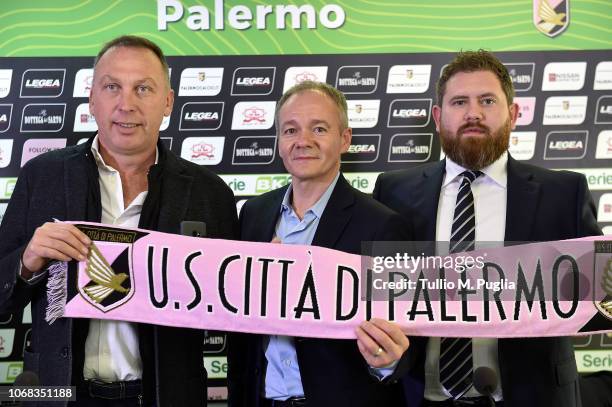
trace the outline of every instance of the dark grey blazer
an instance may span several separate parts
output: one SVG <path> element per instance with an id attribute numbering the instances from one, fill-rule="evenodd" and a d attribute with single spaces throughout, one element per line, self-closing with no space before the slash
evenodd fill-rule
<path id="1" fill-rule="evenodd" d="M 83 341 L 87 331 L 87 324 L 83 327 L 82 320 L 59 319 L 50 326 L 45 320 L 46 294 L 46 278 L 33 285 L 25 284 L 17 275 L 21 254 L 37 227 L 56 218 L 62 220 L 92 220 L 87 202 L 99 197 L 99 185 L 95 169 L 92 182 L 90 142 L 84 144 L 46 153 L 28 162 L 22 170 L 0 227 L 0 313 L 20 309 L 32 301 L 32 334 L 31 345 L 24 353 L 25 369 L 36 372 L 44 385 L 66 385 L 82 380 Z M 234 197 L 231 191 L 221 179 L 206 169 L 176 157 L 159 143 L 160 155 L 165 157 L 163 169 L 157 182 L 160 182 L 156 224 L 159 231 L 178 234 L 181 220 L 202 221 L 206 223 L 208 237 L 230 239 L 237 238 L 237 220 Z M 143 385 L 155 394 L 159 406 L 203 406 L 206 401 L 206 374 L 202 361 L 203 336 L 200 331 L 174 328 L 139 325 L 141 348 L 143 355 Z M 150 205 L 150 193 L 144 206 Z"/>
<path id="2" fill-rule="evenodd" d="M 595 215 L 595 208 L 584 177 L 576 173 L 564 171 L 554 171 L 518 162 L 509 156 L 507 168 L 507 204 L 505 240 L 510 242 L 543 241 L 567 239 L 601 234 Z M 499 339 L 498 354 L 505 407 L 577 407 L 581 405 L 577 371 L 573 348 L 570 338 Z M 436 218 L 441 187 L 445 171 L 445 160 L 414 168 L 384 173 L 378 177 L 373 197 L 401 214 L 412 223 L 416 241 L 435 241 Z M 414 352 L 413 368 L 405 378 L 405 386 L 409 406 L 419 406 L 423 398 L 425 351 L 426 340 L 414 337 L 411 341 L 411 348 Z"/>

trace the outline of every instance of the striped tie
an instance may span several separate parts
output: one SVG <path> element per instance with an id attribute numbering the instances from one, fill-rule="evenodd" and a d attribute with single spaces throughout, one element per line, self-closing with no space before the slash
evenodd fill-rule
<path id="1" fill-rule="evenodd" d="M 472 338 L 449 338 L 441 338 L 439 366 L 440 374 L 440 381 L 444 388 L 452 395 L 453 399 L 457 399 L 463 396 L 472 386 L 473 363 L 472 354 Z M 483 173 L 479 171 L 465 171 L 461 174 L 463 178 L 457 195 L 450 240 L 450 253 L 454 253 L 473 250 L 475 243 L 475 222 L 474 201 L 470 184 Z"/>

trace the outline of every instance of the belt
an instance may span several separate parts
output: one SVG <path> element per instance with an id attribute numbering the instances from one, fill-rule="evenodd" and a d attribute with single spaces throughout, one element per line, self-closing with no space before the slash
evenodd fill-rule
<path id="1" fill-rule="evenodd" d="M 292 397 L 286 400 L 280 400 L 262 399 L 261 407 L 306 407 L 307 405 L 305 397 Z"/>
<path id="2" fill-rule="evenodd" d="M 437 401 L 423 400 L 423 407 L 492 407 L 491 400 L 489 397 L 480 396 L 482 397 L 473 397 L 457 399 L 458 400 L 449 399 L 441 401 Z M 494 403 L 495 407 L 503 407 L 504 404 L 503 401 L 497 401 Z"/>
<path id="3" fill-rule="evenodd" d="M 115 400 L 134 398 L 142 399 L 142 384 L 141 380 L 128 381 L 112 382 L 108 383 L 95 380 L 85 381 L 85 387 L 89 396 L 96 398 Z"/>

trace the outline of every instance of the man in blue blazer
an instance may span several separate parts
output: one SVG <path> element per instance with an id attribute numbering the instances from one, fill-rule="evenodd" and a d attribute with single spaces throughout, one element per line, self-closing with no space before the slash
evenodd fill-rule
<path id="1" fill-rule="evenodd" d="M 461 53 L 444 70 L 438 84 L 438 100 L 432 111 L 446 159 L 414 168 L 385 173 L 378 178 L 373 197 L 398 212 L 411 222 L 417 241 L 449 241 L 455 206 L 465 171 L 472 171 L 476 176 L 471 183 L 476 241 L 544 241 L 566 239 L 601 234 L 595 218 L 595 209 L 583 175 L 566 171 L 553 171 L 515 161 L 507 152 L 510 133 L 516 122 L 518 107 L 513 101 L 514 92 L 511 79 L 504 65 L 492 54 L 482 51 Z M 486 365 L 495 372 L 501 380 L 493 396 L 498 404 L 506 407 L 581 406 L 575 358 L 570 338 L 480 339 L 472 341 L 471 369 Z M 404 382 L 409 406 L 448 406 L 460 403 L 489 403 L 471 386 L 458 398 L 442 384 L 440 360 L 441 338 L 411 338 L 412 364 Z"/>
<path id="2" fill-rule="evenodd" d="M 406 240 L 410 237 L 408 227 L 400 216 L 349 185 L 340 172 L 340 156 L 350 146 L 351 130 L 348 126 L 346 99 L 340 92 L 325 83 L 303 82 L 286 92 L 277 105 L 276 122 L 280 156 L 293 181 L 290 185 L 249 200 L 243 207 L 240 218 L 242 240 L 265 242 L 275 241 L 284 244 L 311 244 L 357 254 L 362 251 L 361 242 Z M 229 406 L 253 407 L 278 406 L 357 407 L 400 406 L 404 403 L 402 390 L 396 379 L 404 372 L 405 352 L 408 347 L 407 338 L 396 325 L 384 320 L 374 318 L 361 324 L 356 330 L 357 340 L 338 340 L 296 337 L 232 334 L 228 337 L 229 385 Z"/>

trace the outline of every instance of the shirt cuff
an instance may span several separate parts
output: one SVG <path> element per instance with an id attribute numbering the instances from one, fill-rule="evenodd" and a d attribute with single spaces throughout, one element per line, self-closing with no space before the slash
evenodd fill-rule
<path id="1" fill-rule="evenodd" d="M 373 366 L 368 366 L 369 371 L 371 375 L 375 377 L 380 381 L 384 380 L 385 379 L 393 374 L 399 362 L 398 360 L 394 361 L 394 362 L 387 366 L 379 368 L 371 367 Z"/>

